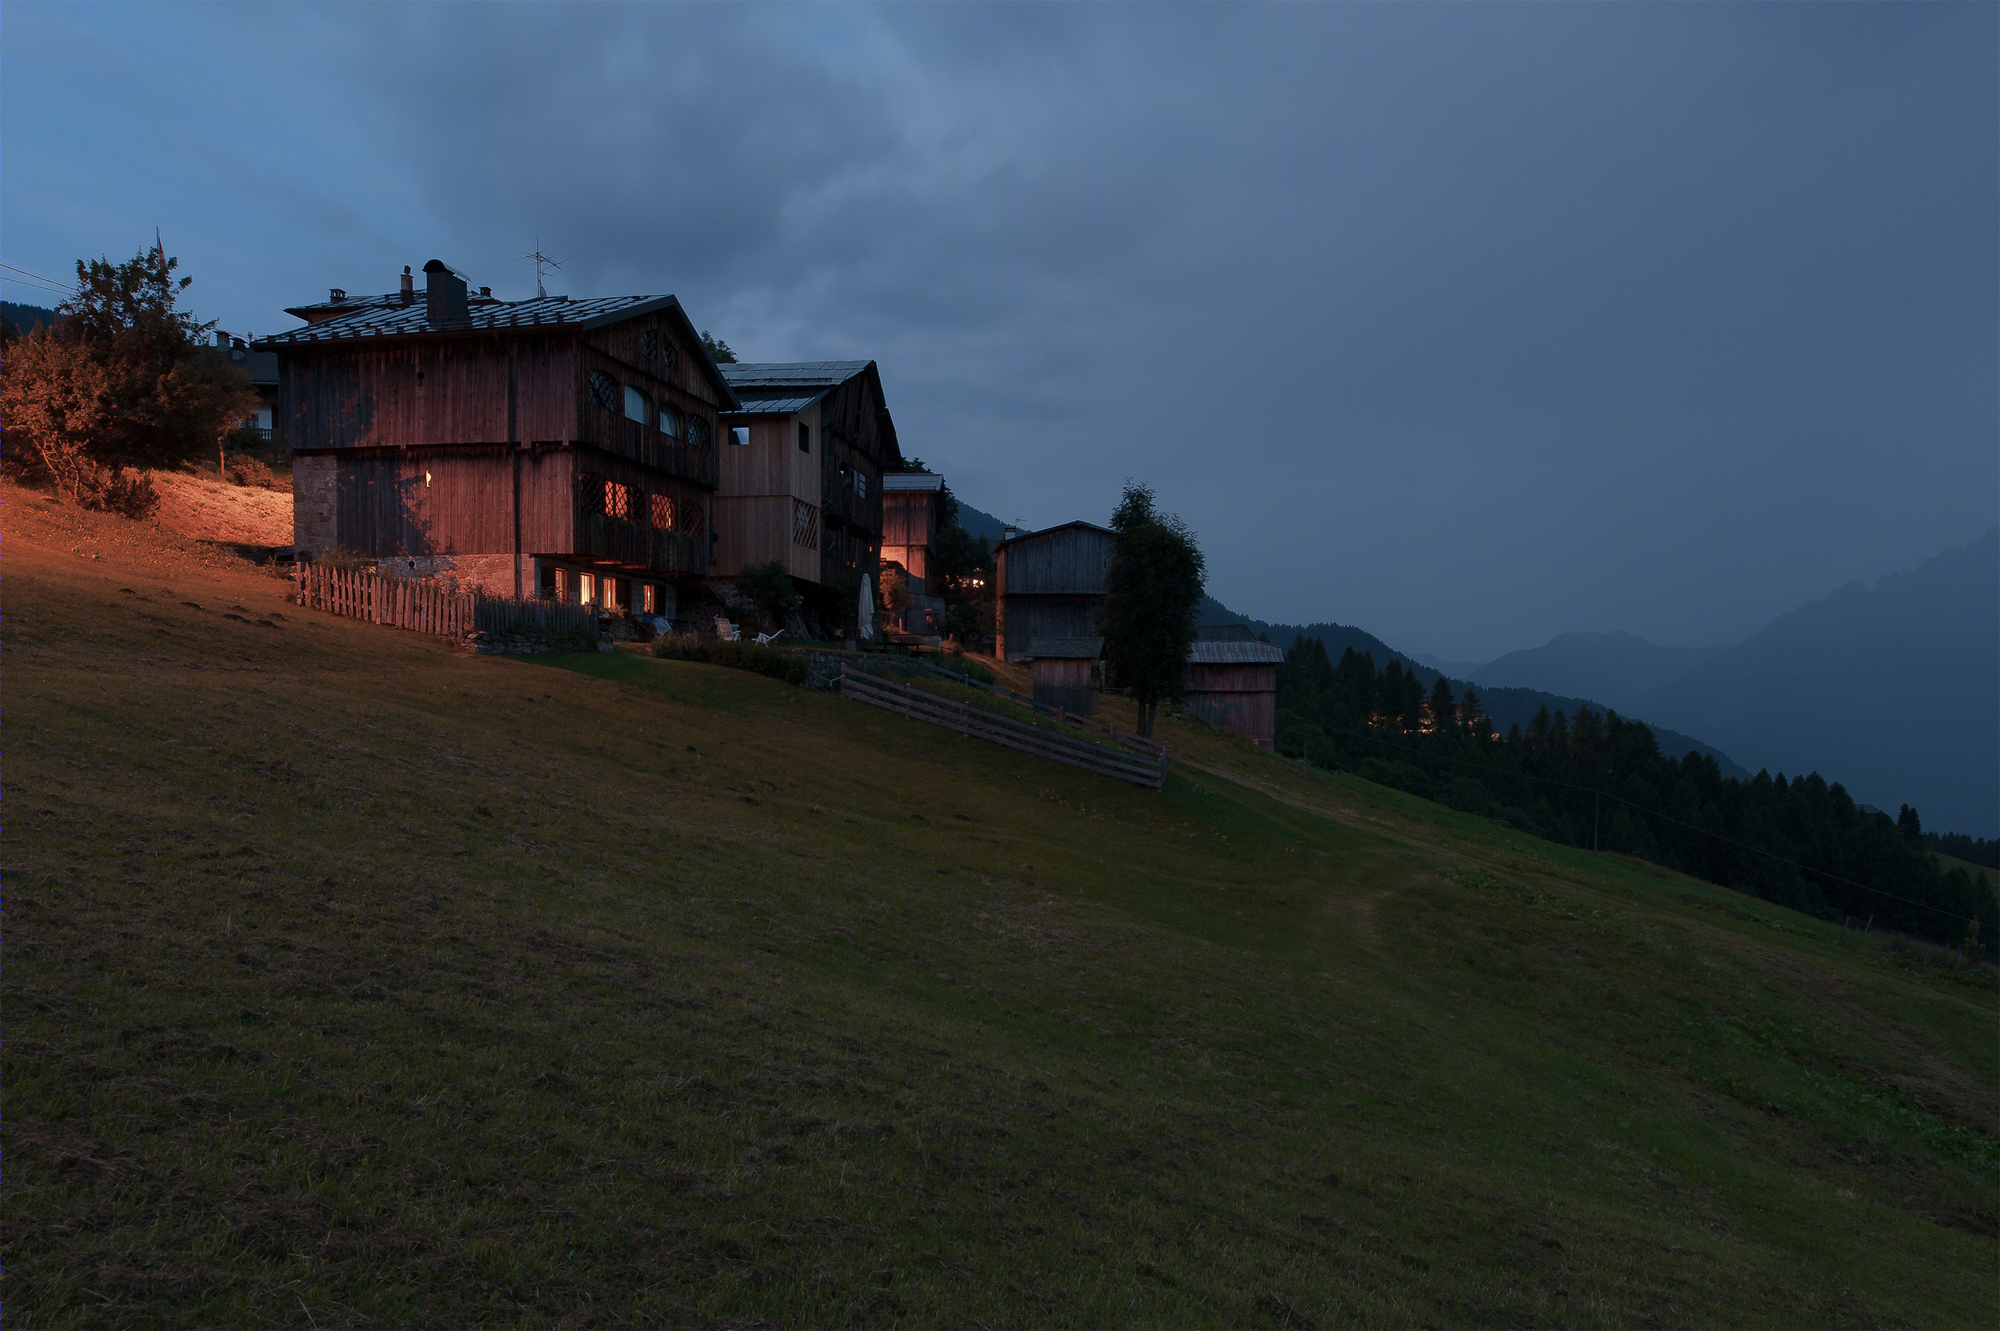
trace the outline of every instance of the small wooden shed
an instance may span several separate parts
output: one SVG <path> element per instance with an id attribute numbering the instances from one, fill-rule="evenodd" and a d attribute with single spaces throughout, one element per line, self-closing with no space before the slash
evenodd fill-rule
<path id="1" fill-rule="evenodd" d="M 1060 708 L 1073 714 L 1088 715 L 1095 711 L 1103 642 L 1101 638 L 1062 638 L 1044 637 L 1033 641 L 1032 654 L 1033 697 L 1038 705 Z"/>
<path id="2" fill-rule="evenodd" d="M 1267 750 L 1274 748 L 1276 708 L 1276 671 L 1284 658 L 1281 650 L 1269 643 L 1253 640 L 1246 627 L 1228 626 L 1238 631 L 1203 629 L 1203 636 L 1190 648 L 1183 694 L 1188 710 L 1224 728 L 1252 739 L 1258 746 Z"/>
<path id="3" fill-rule="evenodd" d="M 997 652 L 1007 662 L 1021 662 L 1033 655 L 1034 644 L 1044 639 L 1084 637 L 1093 633 L 1105 598 L 1105 579 L 1115 539 L 1113 531 L 1079 520 L 1039 531 L 1009 535 L 995 546 L 997 607 L 999 612 Z"/>

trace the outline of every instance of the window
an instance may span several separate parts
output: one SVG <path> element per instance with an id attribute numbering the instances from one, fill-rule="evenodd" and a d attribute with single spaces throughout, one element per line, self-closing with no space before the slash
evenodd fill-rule
<path id="1" fill-rule="evenodd" d="M 680 523 L 678 530 L 691 538 L 700 539 L 704 531 L 704 511 L 700 505 L 695 503 L 676 505 L 676 516 Z"/>
<path id="2" fill-rule="evenodd" d="M 638 389 L 628 386 L 624 390 L 624 410 L 627 418 L 642 424 L 648 423 L 652 416 L 651 406 L 646 395 Z"/>
<path id="3" fill-rule="evenodd" d="M 662 531 L 670 531 L 674 530 L 675 504 L 671 497 L 663 494 L 652 494 L 648 496 L 650 522 L 653 527 Z"/>
<path id="4" fill-rule="evenodd" d="M 656 329 L 646 329 L 640 333 L 640 362 L 650 369 L 659 354 L 659 335 Z"/>
<path id="5" fill-rule="evenodd" d="M 738 426 L 729 428 L 729 443 L 734 446 L 747 447 L 750 442 L 750 433 L 747 426 Z"/>
<path id="6" fill-rule="evenodd" d="M 660 354 L 661 371 L 663 376 L 671 380 L 675 377 L 679 368 L 680 360 L 677 347 L 671 339 L 662 339 Z"/>
<path id="7" fill-rule="evenodd" d="M 588 377 L 588 388 L 590 401 L 594 405 L 608 410 L 617 411 L 619 404 L 619 389 L 617 383 L 607 374 L 601 371 L 592 370 Z"/>
<path id="8" fill-rule="evenodd" d="M 708 442 L 707 422 L 699 416 L 688 416 L 685 423 L 685 438 L 689 445 L 698 447 L 705 446 Z"/>
<path id="9" fill-rule="evenodd" d="M 659 410 L 658 427 L 664 434 L 677 439 L 682 437 L 683 424 L 680 413 L 672 407 L 662 404 Z"/>
<path id="10" fill-rule="evenodd" d="M 559 602 L 567 601 L 569 597 L 569 575 L 567 569 L 555 568 L 550 571 L 552 576 L 550 586 L 555 600 Z"/>
<path id="11" fill-rule="evenodd" d="M 815 506 L 795 498 L 793 502 L 793 513 L 792 536 L 793 543 L 809 550 L 816 549 L 818 544 L 819 510 Z"/>
<path id="12" fill-rule="evenodd" d="M 809 454 L 811 450 L 811 431 L 810 426 L 802 422 L 797 425 L 797 440 L 799 451 Z"/>
<path id="13" fill-rule="evenodd" d="M 857 469 L 854 473 L 855 493 L 859 498 L 866 499 L 868 495 L 868 477 L 865 473 Z"/>
<path id="14" fill-rule="evenodd" d="M 641 613 L 648 615 L 658 614 L 658 587 L 650 582 L 642 585 L 641 594 Z"/>
<path id="15" fill-rule="evenodd" d="M 630 486 L 606 479 L 603 483 L 603 514 L 608 517 L 628 520 L 635 516 L 634 494 Z"/>
<path id="16" fill-rule="evenodd" d="M 596 597 L 595 579 L 591 573 L 581 573 L 577 576 L 581 603 L 590 604 Z"/>

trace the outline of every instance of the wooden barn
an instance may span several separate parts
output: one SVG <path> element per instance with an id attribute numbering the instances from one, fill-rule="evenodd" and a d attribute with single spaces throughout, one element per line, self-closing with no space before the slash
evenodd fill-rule
<path id="1" fill-rule="evenodd" d="M 945 495 L 943 477 L 929 473 L 891 473 L 883 476 L 884 525 L 881 558 L 884 565 L 894 562 L 906 572 L 911 603 L 901 627 L 906 633 L 941 634 L 945 606 L 941 587 L 932 583 L 931 552 L 936 540 Z"/>
<path id="2" fill-rule="evenodd" d="M 720 579 L 734 579 L 750 566 L 782 561 L 825 629 L 839 637 L 853 630 L 862 575 L 878 578 L 884 519 L 882 478 L 901 469 L 902 456 L 874 361 L 833 361 L 800 363 L 725 363 L 719 369 L 739 401 L 722 419 L 728 434 L 722 452 L 716 508 L 717 542 L 713 574 Z"/>
<path id="3" fill-rule="evenodd" d="M 1189 653 L 1183 690 L 1188 710 L 1235 733 L 1246 736 L 1268 751 L 1274 747 L 1276 715 L 1276 673 L 1284 653 L 1273 644 L 1256 641 L 1245 626 L 1204 627 Z"/>
<path id="4" fill-rule="evenodd" d="M 297 309 L 308 326 L 257 341 L 278 357 L 277 442 L 293 453 L 296 544 L 312 558 L 339 549 L 379 560 L 386 571 L 448 577 L 503 595 L 535 594 L 672 616 L 678 589 L 706 576 L 710 567 L 720 414 L 739 405 L 673 295 L 574 300 L 555 296 L 503 303 L 484 290 L 473 298 L 460 274 L 433 259 L 419 293 L 406 272 L 401 293 Z"/>
<path id="5" fill-rule="evenodd" d="M 1100 637 L 1072 638 L 1043 637 L 1036 640 L 1032 662 L 1033 696 L 1036 705 L 1061 708 L 1070 713 L 1085 715 L 1094 714 L 1101 683 L 1100 663 L 1104 642 Z"/>
<path id="6" fill-rule="evenodd" d="M 1036 640 L 1089 638 L 1097 635 L 1097 617 L 1105 598 L 1105 579 L 1115 538 L 1109 529 L 1078 521 L 1039 531 L 1009 535 L 995 546 L 997 604 L 999 615 L 997 654 L 1010 663 L 1033 660 Z"/>

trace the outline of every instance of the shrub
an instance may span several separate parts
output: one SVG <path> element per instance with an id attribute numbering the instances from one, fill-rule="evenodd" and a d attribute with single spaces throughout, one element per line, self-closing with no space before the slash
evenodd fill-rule
<path id="1" fill-rule="evenodd" d="M 692 633 L 665 634 L 654 641 L 650 653 L 657 658 L 699 662 L 759 673 L 802 688 L 807 683 L 808 669 L 806 661 L 796 653 L 750 642 L 704 639 Z"/>
<path id="2" fill-rule="evenodd" d="M 239 486 L 268 489 L 278 491 L 291 491 L 292 485 L 290 473 L 279 473 L 259 458 L 237 454 L 228 455 L 227 469 L 224 479 Z"/>

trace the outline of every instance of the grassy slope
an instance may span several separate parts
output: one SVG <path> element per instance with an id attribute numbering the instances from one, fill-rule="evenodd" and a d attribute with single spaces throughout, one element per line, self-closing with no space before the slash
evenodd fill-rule
<path id="1" fill-rule="evenodd" d="M 1993 989 L 1837 947 L 1832 930 L 1631 861 L 1563 850 L 1359 781 L 1308 773 L 1208 732 L 1172 727 L 1169 742 L 1212 770 L 1177 769 L 1165 794 L 1137 790 L 743 673 L 629 657 L 463 659 L 418 636 L 288 610 L 275 579 L 134 537 L 114 521 L 50 513 L 6 490 L 7 1311 L 34 1324 L 503 1322 L 1989 1324 L 1994 1317 L 2000 1109 Z"/>

